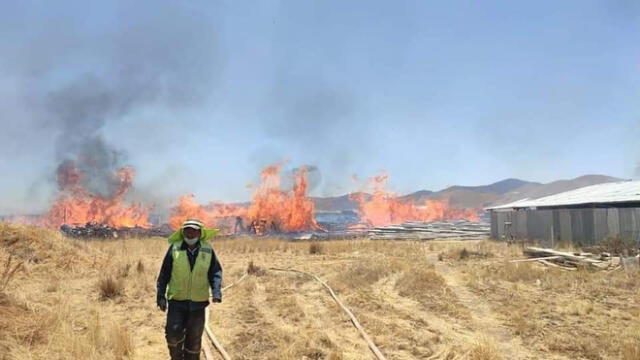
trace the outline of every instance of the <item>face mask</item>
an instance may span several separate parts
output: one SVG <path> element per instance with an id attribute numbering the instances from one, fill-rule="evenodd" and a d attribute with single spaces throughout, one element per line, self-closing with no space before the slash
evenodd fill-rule
<path id="1" fill-rule="evenodd" d="M 184 240 L 188 245 L 194 245 L 198 240 L 197 236 L 196 238 L 194 238 L 190 239 L 185 237 Z"/>

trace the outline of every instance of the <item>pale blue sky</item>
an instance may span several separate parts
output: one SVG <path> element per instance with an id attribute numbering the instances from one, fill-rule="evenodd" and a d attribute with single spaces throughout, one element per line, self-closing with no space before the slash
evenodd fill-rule
<path id="1" fill-rule="evenodd" d="M 53 171 L 62 159 L 79 155 L 77 140 L 98 136 L 138 171 L 138 197 L 169 204 L 179 193 L 194 192 L 199 200 L 248 200 L 247 182 L 256 181 L 261 166 L 287 157 L 291 167 L 308 164 L 317 166 L 312 195 L 340 195 L 357 189 L 350 175 L 371 176 L 385 169 L 391 174 L 391 189 L 402 192 L 424 189 L 436 190 L 453 184 L 480 185 L 511 177 L 543 182 L 595 173 L 632 178 L 640 156 L 637 140 L 640 133 L 640 2 L 632 0 L 572 1 L 225 1 L 169 2 L 158 1 L 66 2 L 3 1 L 0 22 L 0 149 L 3 155 L 0 165 L 0 213 L 44 209 L 53 192 Z"/>

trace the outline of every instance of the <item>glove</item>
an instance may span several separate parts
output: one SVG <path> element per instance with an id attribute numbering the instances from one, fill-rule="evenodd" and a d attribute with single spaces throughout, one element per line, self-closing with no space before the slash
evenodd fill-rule
<path id="1" fill-rule="evenodd" d="M 160 310 L 164 312 L 167 308 L 167 301 L 165 297 L 163 296 L 158 296 L 157 299 L 157 305 Z"/>
<path id="2" fill-rule="evenodd" d="M 215 303 L 220 303 L 222 302 L 221 298 L 214 297 L 213 299 L 212 297 L 212 302 Z"/>

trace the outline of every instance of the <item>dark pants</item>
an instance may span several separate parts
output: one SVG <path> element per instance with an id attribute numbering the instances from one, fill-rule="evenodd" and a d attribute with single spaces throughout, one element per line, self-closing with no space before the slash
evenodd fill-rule
<path id="1" fill-rule="evenodd" d="M 198 360 L 201 348 L 201 341 L 205 323 L 205 308 L 197 310 L 191 310 L 187 307 L 177 306 L 170 303 L 168 309 L 167 319 L 165 332 L 171 360 Z"/>

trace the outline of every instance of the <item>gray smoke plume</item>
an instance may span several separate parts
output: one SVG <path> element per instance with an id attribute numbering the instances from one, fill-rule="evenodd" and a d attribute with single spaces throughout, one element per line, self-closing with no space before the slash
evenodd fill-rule
<path id="1" fill-rule="evenodd" d="M 34 115 L 33 127 L 46 129 L 53 137 L 55 149 L 53 159 L 58 162 L 57 171 L 73 165 L 83 176 L 82 183 L 91 193 L 109 197 L 117 188 L 120 181 L 114 172 L 127 164 L 127 154 L 105 141 L 104 130 L 109 124 L 122 121 L 148 108 L 161 108 L 170 112 L 197 106 L 209 96 L 220 64 L 216 51 L 215 30 L 211 21 L 194 8 L 178 5 L 155 6 L 155 2 L 129 4 L 122 2 L 115 5 L 117 24 L 90 25 L 97 28 L 85 33 L 80 19 L 76 25 L 73 14 L 58 14 L 61 19 L 22 19 L 26 23 L 37 26 L 24 33 L 24 43 L 12 52 L 3 64 L 11 66 L 11 72 L 23 76 L 18 82 L 24 86 L 21 90 Z"/>
<path id="2" fill-rule="evenodd" d="M 262 124 L 265 134 L 284 146 L 311 157 L 306 160 L 322 168 L 327 180 L 333 178 L 346 181 L 350 162 L 349 153 L 353 151 L 353 144 L 357 143 L 360 151 L 365 151 L 369 144 L 366 134 L 367 126 L 360 126 L 354 115 L 359 105 L 357 99 L 349 92 L 348 88 L 324 83 L 320 80 L 302 77 L 294 79 L 283 79 L 282 83 L 291 84 L 289 88 L 278 84 L 273 90 L 268 112 L 274 116 L 262 120 Z M 322 180 L 317 166 L 308 167 L 309 191 L 319 195 L 347 190 L 327 181 L 321 185 Z"/>

